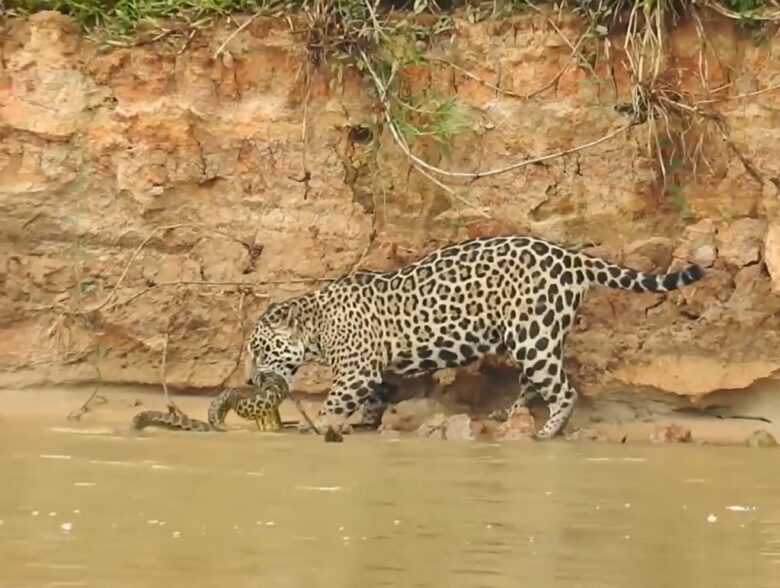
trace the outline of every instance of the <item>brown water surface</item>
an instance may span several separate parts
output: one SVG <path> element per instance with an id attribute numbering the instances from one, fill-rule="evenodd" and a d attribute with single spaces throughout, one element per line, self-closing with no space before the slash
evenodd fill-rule
<path id="1" fill-rule="evenodd" d="M 0 427 L 0 587 L 225 587 L 301 588 L 436 587 L 503 588 L 733 586 L 776 588 L 780 585 L 780 454 L 772 450 L 686 446 L 633 447 L 592 443 L 451 443 L 411 439 L 391 440 L 367 434 L 349 436 L 343 444 L 325 444 L 315 436 L 252 433 L 194 434 L 155 431 L 142 437 L 116 435 L 107 431 L 5 422 Z"/>

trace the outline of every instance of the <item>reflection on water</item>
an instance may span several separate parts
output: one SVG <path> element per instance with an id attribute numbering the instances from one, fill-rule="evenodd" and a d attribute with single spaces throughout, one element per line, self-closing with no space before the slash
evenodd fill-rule
<path id="1" fill-rule="evenodd" d="M 504 445 L 385 439 L 371 435 L 354 435 L 341 444 L 325 444 L 315 436 L 259 434 L 212 435 L 160 432 L 137 438 L 105 434 L 76 434 L 66 428 L 29 430 L 5 421 L 0 432 L 0 587 L 126 587 L 213 586 L 281 588 L 424 587 L 588 587 L 742 586 L 776 588 L 780 577 L 780 470 L 776 451 L 688 446 L 635 447 L 557 442 Z"/>

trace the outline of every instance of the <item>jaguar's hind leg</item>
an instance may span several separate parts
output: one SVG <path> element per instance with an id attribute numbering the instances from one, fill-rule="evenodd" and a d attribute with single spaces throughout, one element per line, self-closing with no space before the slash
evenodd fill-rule
<path id="1" fill-rule="evenodd" d="M 525 322 L 516 326 L 512 336 L 509 340 L 508 349 L 518 365 L 522 366 L 521 384 L 523 388 L 514 406 L 525 406 L 534 393 L 539 393 L 548 405 L 549 417 L 543 428 L 535 435 L 539 439 L 548 439 L 556 435 L 564 427 L 570 416 L 577 398 L 577 393 L 570 384 L 563 369 L 563 342 L 571 322 L 572 313 L 568 313 L 563 316 L 564 322 L 556 321 L 554 315 L 546 313 L 544 317 L 532 316 Z"/>

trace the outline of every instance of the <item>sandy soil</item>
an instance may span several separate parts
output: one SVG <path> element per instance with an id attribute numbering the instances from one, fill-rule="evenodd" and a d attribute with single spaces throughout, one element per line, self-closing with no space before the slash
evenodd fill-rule
<path id="1" fill-rule="evenodd" d="M 719 418 L 709 415 L 673 411 L 647 411 L 642 415 L 634 407 L 630 408 L 620 399 L 585 400 L 578 405 L 569 430 L 581 429 L 600 435 L 602 441 L 628 444 L 651 443 L 654 432 L 661 428 L 674 424 L 690 429 L 693 443 L 740 445 L 756 430 L 762 429 L 780 439 L 780 400 L 775 390 L 763 390 L 742 398 L 731 395 L 713 401 L 729 414 L 766 418 L 772 422 L 739 418 Z M 77 419 L 68 419 L 68 415 L 77 412 L 95 388 L 73 387 L 10 389 L 0 390 L 0 427 L 5 423 L 28 423 L 34 426 L 64 426 L 89 429 L 105 428 L 121 434 L 131 434 L 131 418 L 141 410 L 165 410 L 164 397 L 159 389 L 138 386 L 101 388 L 87 411 Z M 205 420 L 210 397 L 177 394 L 173 397 L 178 406 L 191 417 Z M 256 431 L 254 423 L 243 421 L 231 412 L 226 421 L 229 429 Z M 285 401 L 280 410 L 284 421 L 297 422 L 301 417 L 293 402 Z M 321 402 L 320 398 L 298 397 L 311 417 L 315 414 Z M 544 408 L 533 409 L 539 423 L 543 422 Z M 146 434 L 179 434 L 157 429 L 147 429 Z"/>

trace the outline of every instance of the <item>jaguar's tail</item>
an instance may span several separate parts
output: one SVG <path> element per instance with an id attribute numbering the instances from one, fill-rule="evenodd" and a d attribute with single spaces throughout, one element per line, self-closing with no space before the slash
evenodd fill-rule
<path id="1" fill-rule="evenodd" d="M 680 271 L 675 272 L 654 274 L 641 272 L 623 267 L 604 260 L 583 255 L 584 270 L 590 282 L 611 288 L 629 290 L 636 292 L 668 292 L 696 282 L 705 276 L 701 267 L 695 264 L 690 265 Z"/>

